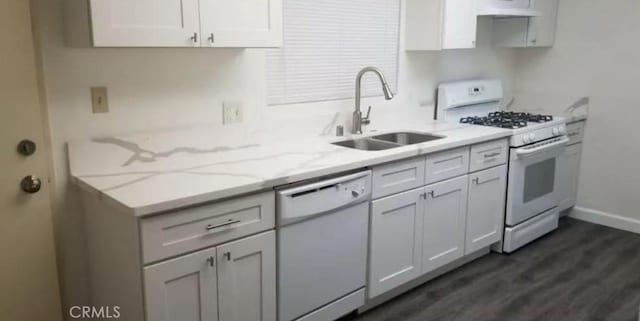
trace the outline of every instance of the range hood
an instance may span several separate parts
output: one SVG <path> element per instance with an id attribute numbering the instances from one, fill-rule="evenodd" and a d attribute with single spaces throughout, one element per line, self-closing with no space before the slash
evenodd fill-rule
<path id="1" fill-rule="evenodd" d="M 542 16 L 541 12 L 530 8 L 530 1 L 526 0 L 478 0 L 478 5 L 477 16 L 489 16 L 497 18 L 518 17 L 533 17 Z"/>

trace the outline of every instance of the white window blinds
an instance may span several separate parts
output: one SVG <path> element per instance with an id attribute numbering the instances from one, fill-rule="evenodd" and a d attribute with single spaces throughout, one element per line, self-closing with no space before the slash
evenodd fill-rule
<path id="1" fill-rule="evenodd" d="M 397 90 L 398 57 L 400 16 L 400 0 L 284 0 L 284 47 L 267 51 L 268 103 L 272 105 L 288 104 L 354 98 L 355 78 L 360 69 L 369 65 L 379 67 L 384 73 L 393 91 Z M 382 95 L 380 84 L 374 76 L 368 75 L 363 83 L 363 96 Z"/>

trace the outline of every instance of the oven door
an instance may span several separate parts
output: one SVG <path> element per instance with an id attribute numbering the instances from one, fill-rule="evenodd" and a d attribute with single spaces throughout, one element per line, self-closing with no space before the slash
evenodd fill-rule
<path id="1" fill-rule="evenodd" d="M 510 163 L 508 183 L 508 191 L 506 217 L 506 225 L 513 226 L 518 224 L 558 205 L 561 197 L 559 186 L 560 180 L 559 170 L 562 168 L 560 162 L 564 161 L 562 156 L 569 138 L 561 137 L 550 141 L 539 143 L 529 146 L 510 149 Z"/>

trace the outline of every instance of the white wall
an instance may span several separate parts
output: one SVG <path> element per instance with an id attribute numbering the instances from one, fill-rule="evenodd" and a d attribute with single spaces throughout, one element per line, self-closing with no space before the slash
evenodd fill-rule
<path id="1" fill-rule="evenodd" d="M 36 29 L 42 44 L 43 64 L 54 161 L 55 189 L 54 215 L 64 304 L 68 306 L 87 302 L 83 216 L 78 200 L 78 191 L 69 184 L 65 146 L 67 141 L 107 135 L 121 134 L 175 127 L 198 125 L 209 125 L 212 131 L 221 130 L 221 105 L 223 100 L 243 100 L 247 124 L 276 130 L 317 135 L 336 114 L 340 113 L 339 123 L 348 123 L 353 107 L 353 100 L 302 105 L 273 107 L 266 106 L 266 78 L 264 50 L 182 49 L 73 49 L 63 46 L 61 0 L 34 1 Z M 490 20 L 481 20 L 480 33 L 478 41 L 480 49 L 439 53 L 401 53 L 398 97 L 389 103 L 376 97 L 366 102 L 374 105 L 372 122 L 380 121 L 384 113 L 398 115 L 414 110 L 427 121 L 432 113 L 433 95 L 437 82 L 475 77 L 501 77 L 509 84 L 512 79 L 514 58 L 512 50 L 495 50 L 490 47 Z M 91 114 L 89 87 L 98 85 L 109 87 L 110 114 Z"/>
<path id="2" fill-rule="evenodd" d="M 591 96 L 590 113 L 583 152 L 578 201 L 578 206 L 591 210 L 599 211 L 636 220 L 635 230 L 640 228 L 640 214 L 638 206 L 640 175 L 638 160 L 640 156 L 640 135 L 636 134 L 637 120 L 640 116 L 640 103 L 637 96 L 640 84 L 640 44 L 637 40 L 640 33 L 640 1 L 630 0 L 601 1 L 596 0 L 561 0 L 556 45 L 551 49 L 524 49 L 517 54 L 516 81 L 516 95 L 521 106 L 534 107 L 543 106 L 551 111 L 560 112 L 578 98 L 584 96 Z M 626 220 L 626 224 L 634 225 L 632 221 Z"/>

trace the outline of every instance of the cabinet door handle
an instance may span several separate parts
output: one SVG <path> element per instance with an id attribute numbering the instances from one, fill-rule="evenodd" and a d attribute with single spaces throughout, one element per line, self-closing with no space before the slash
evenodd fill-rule
<path id="1" fill-rule="evenodd" d="M 432 199 L 434 196 L 434 191 L 429 191 L 431 192 L 427 192 L 420 194 L 422 198 L 426 200 L 430 195 Z"/>
<path id="2" fill-rule="evenodd" d="M 219 228 L 242 222 L 239 220 L 229 219 L 227 222 L 215 225 L 212 225 L 210 224 L 206 226 L 206 230 L 209 231 Z"/>
<path id="3" fill-rule="evenodd" d="M 213 257 L 209 257 L 208 259 L 207 257 L 207 262 L 210 267 L 214 267 L 215 263 L 215 258 Z"/>
<path id="4" fill-rule="evenodd" d="M 231 261 L 231 253 L 229 252 L 225 252 L 224 254 L 224 258 L 225 257 L 227 261 Z"/>
<path id="5" fill-rule="evenodd" d="M 215 38 L 214 33 L 210 33 L 209 37 L 208 38 L 209 42 L 213 44 L 215 42 Z"/>
<path id="6" fill-rule="evenodd" d="M 193 43 L 197 43 L 198 41 L 198 33 L 196 32 L 194 32 L 191 38 L 190 36 L 190 40 L 191 39 Z"/>

